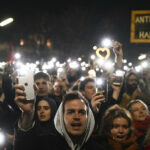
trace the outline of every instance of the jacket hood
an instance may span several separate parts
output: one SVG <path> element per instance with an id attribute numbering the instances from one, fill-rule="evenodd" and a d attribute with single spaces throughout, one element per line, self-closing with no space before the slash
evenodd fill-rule
<path id="1" fill-rule="evenodd" d="M 91 107 L 87 107 L 88 110 L 86 111 L 88 112 L 87 115 L 87 122 L 85 132 L 83 134 L 79 143 L 75 144 L 74 144 L 69 135 L 65 127 L 65 126 L 63 118 L 63 102 L 62 102 L 59 107 L 56 113 L 54 120 L 54 124 L 57 131 L 64 137 L 68 144 L 71 149 L 72 150 L 80 150 L 81 148 L 84 144 L 85 143 L 87 142 L 91 135 L 94 129 L 95 123 L 94 117 L 92 112 L 90 108 Z"/>

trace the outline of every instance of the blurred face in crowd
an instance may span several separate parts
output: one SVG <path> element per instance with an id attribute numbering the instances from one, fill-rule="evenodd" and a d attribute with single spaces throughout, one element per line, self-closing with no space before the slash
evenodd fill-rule
<path id="1" fill-rule="evenodd" d="M 81 91 L 82 94 L 89 100 L 91 100 L 93 96 L 96 92 L 96 86 L 94 82 L 88 82 L 85 86 L 84 91 Z"/>
<path id="2" fill-rule="evenodd" d="M 38 118 L 39 120 L 45 122 L 43 121 L 48 121 L 50 118 L 51 110 L 49 105 L 47 101 L 43 100 L 39 102 L 37 108 L 37 112 Z"/>
<path id="3" fill-rule="evenodd" d="M 38 88 L 37 93 L 38 96 L 47 96 L 49 91 L 49 87 L 50 89 L 49 85 L 49 81 L 48 81 L 43 78 L 39 78 L 41 79 L 37 79 L 35 82 Z"/>
<path id="4" fill-rule="evenodd" d="M 67 81 L 64 77 L 61 81 L 61 84 L 64 90 L 67 90 Z"/>
<path id="5" fill-rule="evenodd" d="M 60 96 L 62 93 L 63 88 L 60 81 L 56 81 L 54 84 L 53 89 L 54 87 L 54 93 L 56 96 Z"/>
<path id="6" fill-rule="evenodd" d="M 142 103 L 138 102 L 134 104 L 133 104 L 131 108 L 132 114 L 133 119 L 137 121 L 143 121 L 147 118 L 148 112 L 147 108 L 142 104 Z"/>
<path id="7" fill-rule="evenodd" d="M 150 82 L 150 70 L 149 69 L 145 71 L 143 76 L 145 77 L 146 81 L 146 82 Z"/>
<path id="8" fill-rule="evenodd" d="M 75 99 L 67 102 L 66 103 L 64 107 L 64 121 L 66 129 L 67 130 L 69 134 L 77 136 L 82 135 L 85 130 L 86 126 L 87 114 L 87 107 L 83 101 L 79 99 Z"/>
<path id="9" fill-rule="evenodd" d="M 114 119 L 113 122 L 113 126 L 110 132 L 111 132 L 111 134 L 113 138 L 116 142 L 122 142 L 127 139 L 127 137 L 129 133 L 129 124 L 127 120 L 125 118 L 121 117 L 118 117 Z"/>
<path id="10" fill-rule="evenodd" d="M 130 90 L 135 90 L 137 88 L 138 82 L 137 77 L 134 75 L 130 75 L 127 82 L 128 84 L 128 88 L 132 89 Z"/>

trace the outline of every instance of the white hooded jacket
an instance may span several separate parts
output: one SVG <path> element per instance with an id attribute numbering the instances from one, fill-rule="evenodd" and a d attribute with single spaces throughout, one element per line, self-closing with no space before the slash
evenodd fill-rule
<path id="1" fill-rule="evenodd" d="M 66 130 L 63 117 L 63 102 L 62 102 L 59 107 L 55 116 L 54 120 L 54 124 L 57 131 L 64 137 L 68 144 L 71 149 L 72 150 L 80 150 L 85 143 L 87 142 L 91 135 L 94 129 L 95 123 L 94 117 L 92 112 L 90 108 L 91 107 L 87 107 L 87 122 L 85 131 L 80 141 L 80 143 L 76 144 L 74 144 Z"/>

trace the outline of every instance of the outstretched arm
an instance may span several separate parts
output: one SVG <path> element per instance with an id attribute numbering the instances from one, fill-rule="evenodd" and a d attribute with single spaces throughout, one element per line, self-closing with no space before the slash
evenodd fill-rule
<path id="1" fill-rule="evenodd" d="M 120 42 L 116 41 L 114 41 L 113 50 L 115 55 L 115 59 L 116 67 L 121 68 L 122 66 L 123 53 L 122 44 Z"/>
<path id="2" fill-rule="evenodd" d="M 19 108 L 21 109 L 22 113 L 21 117 L 19 121 L 20 126 L 19 127 L 24 130 L 27 130 L 31 128 L 33 123 L 34 111 L 34 102 L 36 101 L 32 100 L 26 100 L 24 89 L 24 86 L 22 85 L 16 84 L 15 87 L 16 90 L 15 101 Z"/>

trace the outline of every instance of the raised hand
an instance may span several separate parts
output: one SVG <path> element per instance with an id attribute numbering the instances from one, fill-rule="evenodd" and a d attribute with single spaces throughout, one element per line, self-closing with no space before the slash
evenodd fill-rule
<path id="1" fill-rule="evenodd" d="M 100 106 L 103 101 L 105 101 L 105 98 L 103 94 L 103 91 L 102 91 L 95 93 L 92 98 L 91 103 L 93 110 L 96 114 L 97 112 L 98 114 Z"/>
<path id="2" fill-rule="evenodd" d="M 119 56 L 123 56 L 122 44 L 120 42 L 116 41 L 114 41 L 113 48 L 114 53 L 118 56 L 119 54 Z"/>
<path id="3" fill-rule="evenodd" d="M 15 87 L 16 91 L 15 100 L 16 103 L 22 111 L 23 112 L 27 112 L 25 113 L 32 112 L 34 108 L 34 100 L 26 100 L 26 96 L 24 90 L 24 86 L 19 84 L 16 84 Z"/>
<path id="4" fill-rule="evenodd" d="M 34 113 L 34 106 L 35 100 L 26 100 L 26 96 L 24 90 L 24 86 L 19 84 L 16 84 L 15 87 L 16 90 L 15 101 L 18 106 L 22 111 L 22 114 L 20 120 L 20 128 L 24 130 L 27 130 L 31 128 L 33 123 Z"/>

